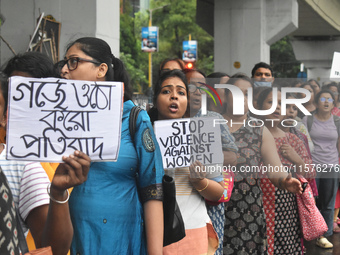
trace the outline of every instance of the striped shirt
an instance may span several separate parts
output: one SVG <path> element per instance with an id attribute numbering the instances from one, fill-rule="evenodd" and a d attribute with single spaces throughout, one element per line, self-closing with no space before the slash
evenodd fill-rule
<path id="1" fill-rule="evenodd" d="M 13 195 L 13 199 L 15 204 L 19 211 L 24 232 L 28 230 L 27 226 L 24 222 L 31 211 L 36 208 L 43 205 L 49 204 L 49 196 L 46 187 L 50 183 L 48 177 L 46 173 L 39 162 L 16 161 L 14 160 L 6 160 L 6 148 L 0 153 L 0 165 L 3 171 L 6 176 Z"/>

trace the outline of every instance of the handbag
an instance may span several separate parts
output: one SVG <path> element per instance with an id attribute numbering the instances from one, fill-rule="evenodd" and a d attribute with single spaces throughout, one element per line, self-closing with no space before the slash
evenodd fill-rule
<path id="1" fill-rule="evenodd" d="M 298 209 L 299 216 L 300 220 L 301 229 L 303 237 L 306 241 L 310 241 L 319 237 L 323 235 L 328 229 L 327 225 L 323 217 L 318 209 L 315 204 L 312 190 L 308 182 L 303 176 L 297 175 L 297 177 L 300 181 L 304 189 L 302 194 L 296 194 Z"/>
<path id="2" fill-rule="evenodd" d="M 164 227 L 164 231 L 163 246 L 169 245 L 175 242 L 177 242 L 185 237 L 185 228 L 184 223 L 176 198 L 176 191 L 175 182 L 173 178 L 168 175 L 164 175 L 162 179 L 163 197 L 163 205 Z M 131 109 L 129 121 L 129 127 L 130 135 L 133 142 L 136 130 L 136 126 L 138 115 L 142 108 L 135 106 Z"/>
<path id="3" fill-rule="evenodd" d="M 170 176 L 164 175 L 162 180 L 163 190 L 163 201 L 164 223 L 164 233 L 163 246 L 166 246 L 172 243 L 177 242 L 185 237 L 185 228 L 182 216 L 178 205 L 176 199 L 176 192 L 175 183 L 174 179 Z"/>

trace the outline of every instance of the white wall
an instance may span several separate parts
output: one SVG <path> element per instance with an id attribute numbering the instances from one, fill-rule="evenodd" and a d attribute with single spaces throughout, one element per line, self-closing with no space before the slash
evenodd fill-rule
<path id="1" fill-rule="evenodd" d="M 0 33 L 5 39 L 14 49 L 18 53 L 26 52 L 30 39 L 30 35 L 32 35 L 39 16 L 42 11 L 46 15 L 50 14 L 59 22 L 61 22 L 60 45 L 60 57 L 63 58 L 67 44 L 72 41 L 80 37 L 87 36 L 95 36 L 104 39 L 110 44 L 113 54 L 118 57 L 119 55 L 119 31 L 120 2 L 117 0 L 26 0 L 0 0 L 0 12 L 5 16 L 6 20 L 4 24 L 0 27 Z M 0 66 L 2 66 L 13 54 L 2 40 L 0 43 Z"/>
<path id="2" fill-rule="evenodd" d="M 214 23 L 214 37 L 215 41 L 214 46 L 215 71 L 227 72 L 229 74 L 233 74 L 237 72 L 243 72 L 250 76 L 253 66 L 260 61 L 265 62 L 269 64 L 270 58 L 270 45 L 293 31 L 297 28 L 298 18 L 298 9 L 297 0 L 287 0 L 283 1 L 275 0 L 215 0 Z M 240 68 L 234 68 L 234 62 L 240 62 Z"/>

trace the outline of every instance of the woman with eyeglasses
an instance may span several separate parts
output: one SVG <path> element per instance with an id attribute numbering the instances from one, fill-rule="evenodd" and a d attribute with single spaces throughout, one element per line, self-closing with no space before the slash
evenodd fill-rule
<path id="1" fill-rule="evenodd" d="M 124 82 L 124 100 L 121 133 L 121 142 L 118 160 L 114 162 L 93 162 L 85 181 L 81 185 L 74 187 L 69 200 L 70 213 L 74 232 L 70 254 L 162 254 L 163 242 L 162 178 L 164 173 L 160 151 L 154 135 L 150 119 L 145 111 L 141 111 L 138 116 L 134 139 L 130 136 L 129 127 L 129 116 L 134 104 L 130 101 L 131 95 L 126 72 L 122 62 L 112 54 L 109 45 L 103 40 L 92 37 L 85 37 L 77 40 L 69 45 L 64 60 L 58 63 L 61 78 L 91 81 L 117 81 Z M 101 123 L 105 126 L 105 119 Z"/>
<path id="2" fill-rule="evenodd" d="M 339 84 L 335 82 L 331 82 L 331 83 L 326 85 L 325 88 L 326 89 L 328 89 L 333 92 L 333 93 L 335 97 L 334 106 L 332 110 L 332 114 L 340 117 L 340 108 L 339 91 Z"/>
<path id="3" fill-rule="evenodd" d="M 323 248 L 332 248 L 333 244 L 326 239 L 333 234 L 333 223 L 335 200 L 339 183 L 338 179 L 339 165 L 339 147 L 340 143 L 339 136 L 340 132 L 339 117 L 332 115 L 332 110 L 334 106 L 335 96 L 330 90 L 321 90 L 315 97 L 316 112 L 311 116 L 305 116 L 302 121 L 308 129 L 312 140 L 314 144 L 314 150 L 312 153 L 312 158 L 317 174 L 316 181 L 319 197 L 317 201 L 317 205 L 327 224 L 328 230 L 323 236 L 317 239 L 316 245 Z"/>
<path id="4" fill-rule="evenodd" d="M 188 108 L 186 112 L 185 117 L 202 117 L 206 116 L 216 119 L 224 120 L 223 116 L 217 112 L 211 111 L 207 111 L 205 116 L 203 115 L 202 108 L 202 97 L 208 95 L 211 91 L 206 83 L 206 79 L 204 73 L 196 69 L 183 69 L 184 72 L 189 83 L 188 87 L 189 93 L 189 99 Z M 218 255 L 223 253 L 223 244 L 224 222 L 225 217 L 224 212 L 224 203 L 216 204 L 217 203 L 212 204 L 211 202 L 207 201 L 207 205 L 208 213 L 212 221 L 214 228 L 218 235 L 219 239 L 219 245 L 218 249 L 214 255 Z M 234 142 L 234 137 L 230 133 L 228 126 L 225 124 L 221 124 L 221 134 L 222 146 L 224 158 L 224 166 L 236 166 L 236 153 L 238 149 Z M 228 183 L 229 179 L 227 173 L 222 173 L 225 181 L 225 186 L 229 185 Z"/>

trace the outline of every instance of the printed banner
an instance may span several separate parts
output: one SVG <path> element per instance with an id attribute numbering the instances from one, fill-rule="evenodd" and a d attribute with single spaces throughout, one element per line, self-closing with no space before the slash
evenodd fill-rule
<path id="1" fill-rule="evenodd" d="M 141 48 L 143 52 L 154 52 L 158 51 L 158 27 L 154 26 L 150 27 L 142 27 L 142 43 Z"/>
<path id="2" fill-rule="evenodd" d="M 92 161 L 113 161 L 117 160 L 120 142 L 123 96 L 123 83 L 117 82 L 101 82 L 70 80 L 51 78 L 41 79 L 18 77 L 10 77 L 9 92 L 9 102 L 7 132 L 7 159 L 25 160 L 47 162 L 62 162 L 62 156 L 71 154 L 76 150 L 82 151 L 90 156 Z"/>
<path id="3" fill-rule="evenodd" d="M 189 41 L 183 41 L 182 47 L 183 45 L 183 51 L 182 60 L 186 62 L 195 62 L 197 59 L 197 42 L 196 40 L 193 40 Z"/>
<path id="4" fill-rule="evenodd" d="M 155 121 L 154 125 L 156 137 L 161 151 L 163 162 L 163 167 L 167 169 L 179 167 L 186 167 L 197 160 L 206 166 L 210 165 L 221 164 L 223 163 L 223 154 L 221 140 L 221 131 L 219 125 L 214 125 L 214 118 L 192 118 Z"/>

